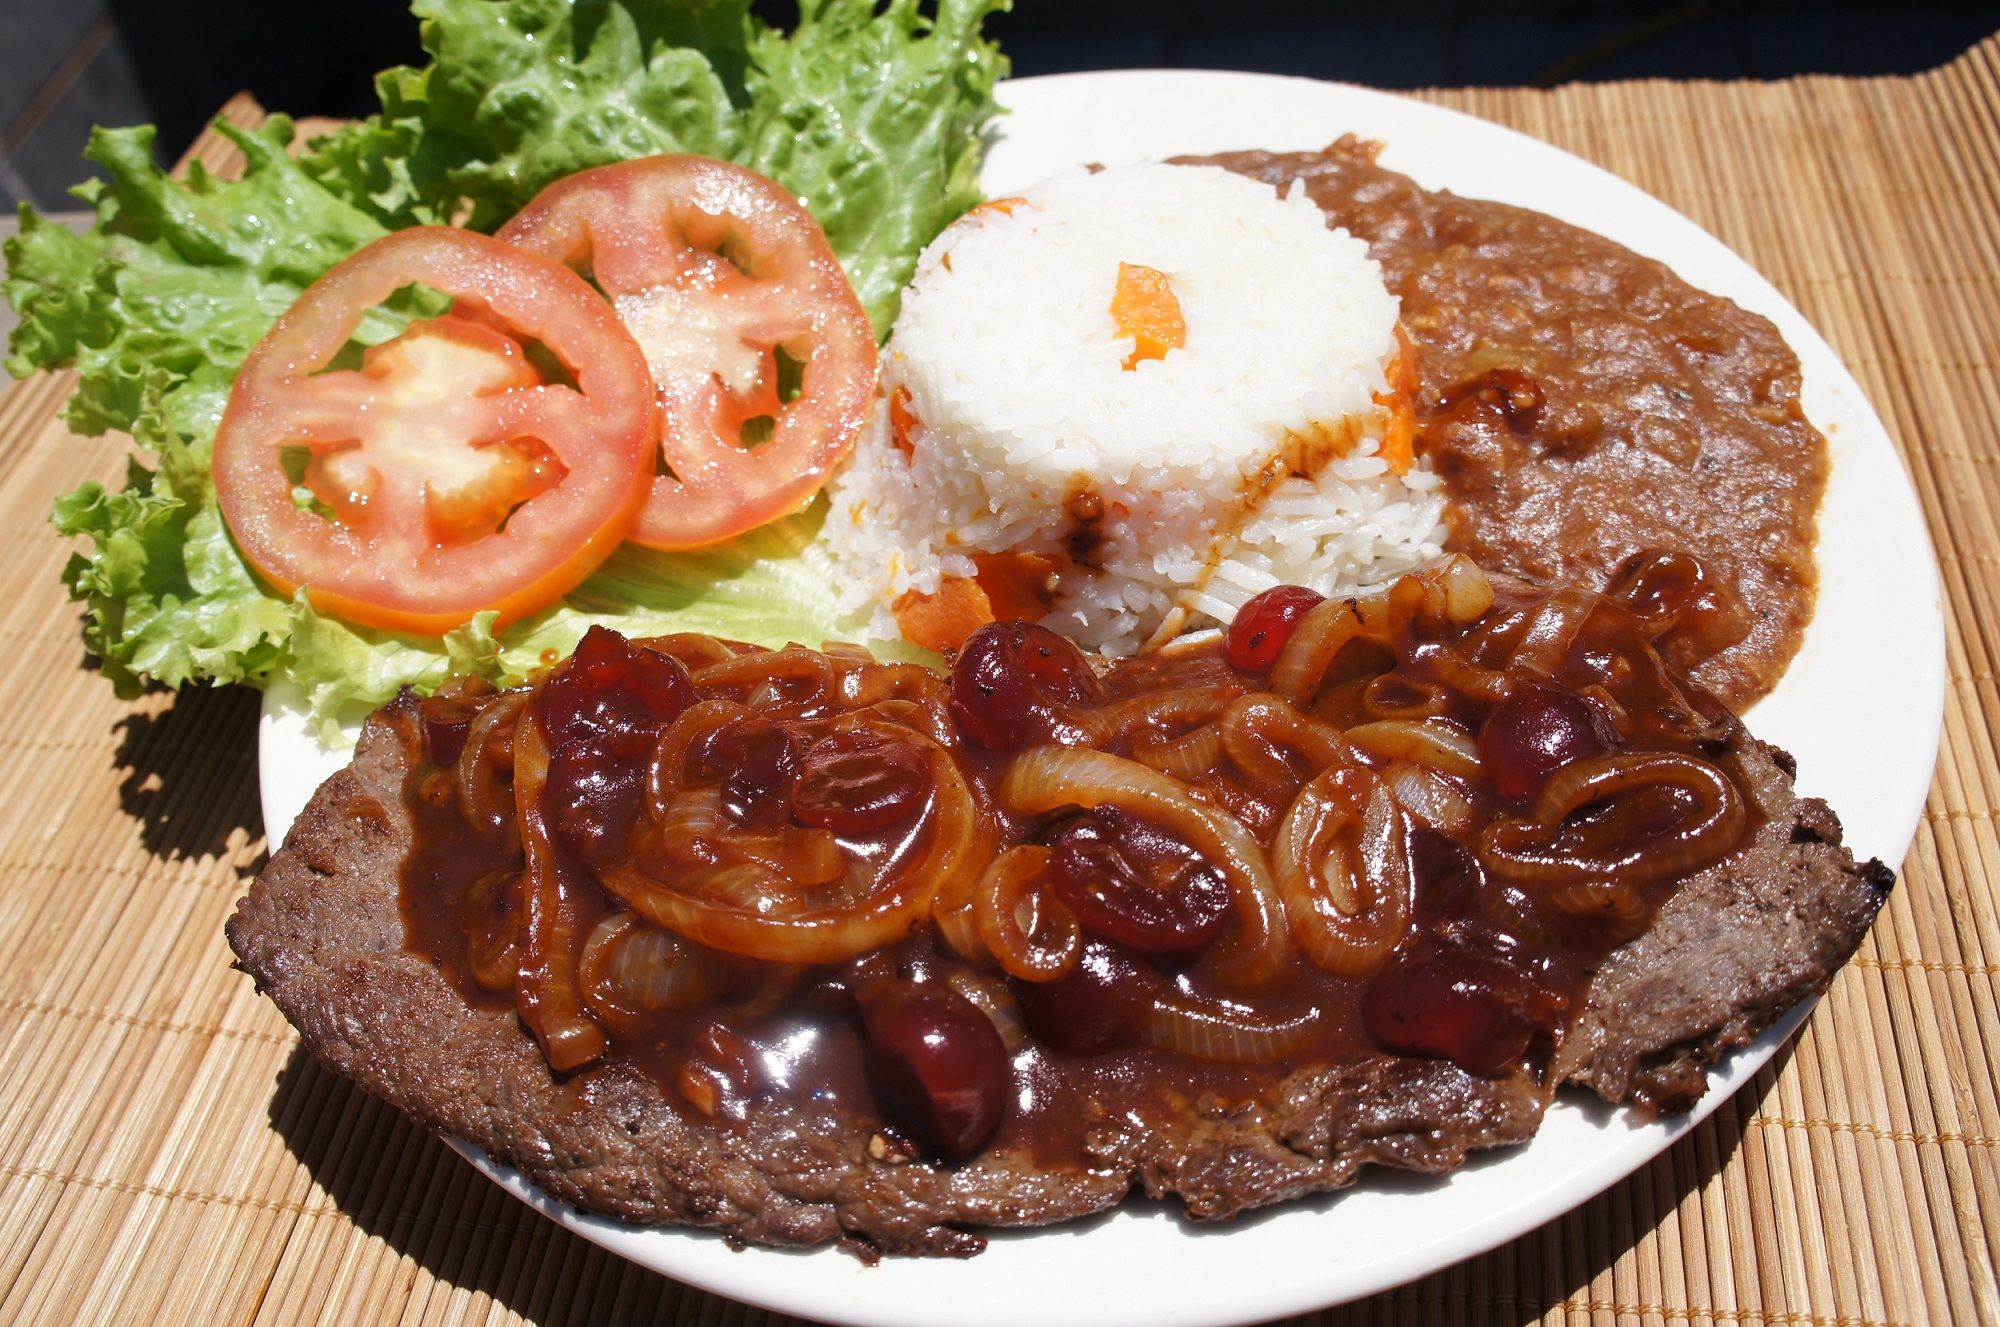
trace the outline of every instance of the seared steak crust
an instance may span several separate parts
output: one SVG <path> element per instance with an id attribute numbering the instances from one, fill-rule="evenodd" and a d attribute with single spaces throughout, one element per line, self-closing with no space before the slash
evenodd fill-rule
<path id="1" fill-rule="evenodd" d="M 1090 1124 L 1087 1166 L 1046 1169 L 1029 1156 L 998 1149 L 956 1168 L 871 1155 L 869 1126 L 806 1102 L 770 1102 L 733 1127 L 683 1114 L 660 1084 L 620 1061 L 558 1081 L 513 1013 L 472 1009 L 427 959 L 406 950 L 398 899 L 400 865 L 414 842 L 402 788 L 417 749 L 413 702 L 406 696 L 369 721 L 352 764 L 319 789 L 226 927 L 240 966 L 277 1002 L 316 1057 L 438 1132 L 474 1142 L 562 1201 L 635 1222 L 707 1226 L 737 1241 L 801 1246 L 840 1239 L 860 1253 L 972 1255 L 984 1245 L 974 1227 L 1043 1225 L 1111 1208 L 1136 1186 L 1155 1196 L 1177 1194 L 1192 1217 L 1208 1220 L 1351 1183 L 1367 1163 L 1434 1173 L 1457 1167 L 1470 1151 L 1529 1139 L 1548 1102 L 1527 1078 L 1482 1079 L 1441 1061 L 1387 1055 L 1293 1073 L 1262 1107 L 1202 1098 L 1125 1098 L 1086 1062 L 1048 1055 L 1032 1067 L 1047 1090 L 1067 1092 Z M 1864 933 L 1894 878 L 1877 863 L 1856 866 L 1824 804 L 1794 797 L 1783 757 L 1731 724 L 1726 749 L 1763 819 L 1744 851 L 1686 883 L 1644 936 L 1612 954 L 1557 1055 L 1554 1076 L 1647 1109 L 1684 1110 L 1700 1095 L 1701 1069 L 1824 986 Z"/>

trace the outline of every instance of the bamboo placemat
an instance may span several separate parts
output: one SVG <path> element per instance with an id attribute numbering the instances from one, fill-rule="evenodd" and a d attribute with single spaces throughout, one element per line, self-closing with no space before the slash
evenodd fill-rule
<path id="1" fill-rule="evenodd" d="M 1925 817 L 1889 908 L 1794 1045 L 1698 1130 L 1623 1185 L 1518 1242 L 1401 1290 L 1300 1322 L 1869 1324 L 2000 1321 L 1996 973 L 2000 973 L 2000 756 L 1993 733 L 2000 710 L 2000 445 L 2000 37 L 1937 72 L 1912 79 L 1809 79 L 1773 84 L 1644 83 L 1428 94 L 1600 161 L 1691 215 L 1767 273 L 1834 343 L 1903 447 L 1937 540 L 1950 620 L 1945 746 Z M 229 967 L 221 924 L 265 851 L 258 814 L 253 693 L 197 689 L 122 705 L 88 666 L 57 576 L 67 552 L 44 523 L 52 495 L 125 467 L 119 439 L 76 440 L 54 419 L 71 384 L 45 375 L 0 394 L 0 638 L 13 658 L 0 680 L 0 1146 L 0 1322 L 784 1322 L 631 1267 L 529 1213 L 423 1132 L 310 1061 L 274 1009 Z M 210 134 L 194 153 L 219 172 L 238 165 L 227 143 Z M 243 99 L 225 113 L 248 124 L 260 113 Z"/>

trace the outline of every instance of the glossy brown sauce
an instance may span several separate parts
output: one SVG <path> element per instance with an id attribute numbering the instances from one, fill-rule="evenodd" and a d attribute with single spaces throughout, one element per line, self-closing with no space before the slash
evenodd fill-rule
<path id="1" fill-rule="evenodd" d="M 1603 584 L 1627 558 L 1644 549 L 1675 550 L 1698 558 L 1712 577 L 1707 605 L 1659 642 L 1668 658 L 1736 709 L 1771 689 L 1796 651 L 1814 600 L 1816 513 L 1828 470 L 1825 442 L 1799 409 L 1799 362 L 1766 319 L 1691 287 L 1662 265 L 1589 232 L 1529 210 L 1429 191 L 1375 163 L 1376 146 L 1346 138 L 1321 153 L 1241 152 L 1203 159 L 1283 186 L 1298 179 L 1331 221 L 1367 241 L 1401 307 L 1402 324 L 1416 350 L 1420 386 L 1417 449 L 1444 479 L 1452 546 L 1489 569 L 1548 583 Z"/>
<path id="2" fill-rule="evenodd" d="M 764 652 L 716 642 L 586 643 L 594 661 L 568 663 L 528 699 L 469 686 L 428 702 L 405 797 L 417 833 L 400 892 L 408 941 L 479 1008 L 521 1007 L 525 953 L 570 955 L 557 969 L 609 1048 L 578 1071 L 620 1060 L 653 1077 L 684 1112 L 730 1128 L 761 1108 L 863 1124 L 890 1153 L 956 1154 L 883 1065 L 905 1050 L 950 1082 L 979 1080 L 998 1121 L 973 1128 L 979 1143 L 1055 1165 L 1082 1163 L 1090 1130 L 1192 1101 L 1211 1111 L 1269 1109 L 1288 1075 L 1396 1054 L 1444 1056 L 1479 1074 L 1540 1076 L 1602 956 L 1637 933 L 1686 872 L 1721 858 L 1749 832 L 1736 777 L 1708 760 L 1734 721 L 1711 699 L 1676 682 L 1651 645 L 1691 606 L 1691 588 L 1664 556 L 1602 598 L 1499 581 L 1476 618 L 1449 606 L 1442 572 L 1405 578 L 1380 601 L 1334 603 L 1302 621 L 1270 677 L 1239 672 L 1218 649 L 1111 662 L 1059 655 L 1018 633 L 980 684 L 967 655 L 953 679 L 844 652 Z M 1253 978 L 1245 892 L 1175 817 L 1025 793 L 1020 773 L 1052 753 L 1108 753 L 1240 828 L 1266 871 L 1282 876 L 1282 840 L 1313 780 L 1350 779 L 1374 800 L 1334 826 L 1314 869 L 1380 838 L 1406 891 L 1387 946 L 1356 970 L 1331 970 L 1282 911 Z M 887 910 L 938 859 L 958 863 L 890 942 L 818 961 L 773 961 L 749 944 L 726 955 L 624 911 L 713 905 L 686 932 L 719 943 L 739 926 Z M 1082 934 L 1062 977 L 1028 980 L 962 923 L 998 858 L 1023 849 L 1048 854 L 1029 897 L 1042 919 L 1071 910 Z M 942 1040 L 978 1040 L 952 1010 L 985 1010 L 1006 1045 L 1005 1057 L 930 1065 L 931 1050 L 889 1045 L 928 1015 L 905 997 L 950 990 Z M 506 809 L 535 787 L 571 897 L 567 940 L 523 871 L 522 820 Z M 509 703 L 552 751 L 543 783 L 512 770 L 521 734 L 477 719 Z M 1565 776 L 1602 767 L 1611 783 L 1545 824 L 1536 811 Z M 1376 624 L 1304 674 L 1291 664 L 1344 613 Z M 1737 820 L 1693 848 L 1703 786 L 1735 805 Z M 584 719 L 550 719 L 560 686 L 611 696 Z M 1555 862 L 1556 884 L 1523 885 L 1492 864 L 1500 858 Z M 1269 721 L 1254 749 L 1226 716 L 1255 711 Z M 1409 749 L 1410 722 L 1446 741 L 1430 755 Z M 631 661 L 665 674 L 642 705 Z M 1662 758 L 1686 768 L 1664 779 L 1629 771 Z M 1662 874 L 1643 864 L 1679 855 L 1687 869 Z M 957 833 L 972 847 L 961 859 L 939 857 Z M 1162 1026 L 1196 1030 L 1194 1042 L 1162 1040 Z M 1100 959 L 1117 981 L 1085 980 Z M 468 730 L 485 763 L 467 766 Z"/>

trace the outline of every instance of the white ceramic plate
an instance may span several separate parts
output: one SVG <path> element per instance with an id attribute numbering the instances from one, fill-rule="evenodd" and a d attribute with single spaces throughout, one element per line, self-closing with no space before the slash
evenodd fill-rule
<path id="1" fill-rule="evenodd" d="M 1526 136 L 1437 107 L 1353 87 L 1257 75 L 1140 71 L 1019 80 L 1000 88 L 1009 109 L 984 172 L 990 194 L 1004 194 L 1077 162 L 1119 164 L 1180 153 L 1251 147 L 1309 150 L 1350 131 L 1387 143 L 1382 161 L 1431 187 L 1532 207 L 1595 230 L 1668 264 L 1686 279 L 1773 319 L 1805 365 L 1805 410 L 1829 438 L 1835 463 L 1822 514 L 1818 613 L 1792 670 L 1752 716 L 1753 729 L 1797 755 L 1801 791 L 1827 798 L 1842 817 L 1855 852 L 1900 864 L 1912 839 L 1934 765 L 1942 713 L 1943 637 L 1937 573 L 1917 500 L 1892 444 L 1852 378 L 1806 320 L 1747 264 L 1686 218 L 1608 172 Z M 714 1292 L 807 1317 L 861 1325 L 1014 1324 L 1170 1327 L 1257 1321 L 1375 1293 L 1494 1247 L 1564 1213 L 1644 1165 L 1750 1078 L 1805 1015 L 1804 1008 L 1721 1068 L 1693 1118 L 1636 1124 L 1621 1113 L 1565 1099 L 1530 1145 L 1485 1156 L 1442 1181 L 1376 1173 L 1348 1193 L 1291 1205 L 1223 1227 L 1195 1227 L 1166 1206 L 1133 1201 L 1107 1217 L 1039 1232 L 997 1236 L 986 1254 L 967 1262 L 900 1260 L 870 1268 L 839 1252 L 733 1251 L 712 1234 L 632 1227 L 574 1214 L 469 1147 L 461 1149 L 492 1178 L 567 1227 L 638 1263 Z M 319 780 L 346 758 L 320 749 L 286 692 L 273 688 L 261 731 L 262 806 L 270 834 L 280 836 Z"/>

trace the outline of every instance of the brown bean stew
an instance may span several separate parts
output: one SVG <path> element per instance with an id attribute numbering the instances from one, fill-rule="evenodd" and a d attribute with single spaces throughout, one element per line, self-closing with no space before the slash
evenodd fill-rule
<path id="1" fill-rule="evenodd" d="M 805 1093 L 879 1125 L 881 1146 L 964 1159 L 997 1139 L 1058 1165 L 1083 1155 L 1074 1105 L 1033 1090 L 1037 1064 L 1100 1058 L 1122 1076 L 1249 1102 L 1292 1069 L 1390 1052 L 1447 1059 L 1475 1074 L 1546 1083 L 1551 1055 L 1603 956 L 1639 933 L 1677 883 L 1739 849 L 1757 812 L 1722 752 L 1735 723 L 1710 696 L 1674 681 L 1651 644 L 1679 614 L 1645 563 L 1607 594 L 1535 590 L 1452 557 L 1368 597 L 1329 601 L 1290 587 L 1254 599 L 1221 644 L 1164 658 L 1094 661 L 1045 629 L 1011 622 L 981 629 L 947 676 L 846 648 L 762 650 L 689 635 L 631 641 L 599 628 L 532 690 L 460 685 L 422 703 L 424 760 L 408 778 L 418 841 L 401 881 L 406 936 L 475 1006 L 516 1010 L 558 1073 L 626 1056 L 690 1113 L 727 1122 L 769 1095 Z"/>
<path id="2" fill-rule="evenodd" d="M 1656 643 L 1669 662 L 1737 709 L 1772 689 L 1797 649 L 1814 601 L 1816 513 L 1827 475 L 1826 443 L 1800 410 L 1800 363 L 1768 320 L 1687 284 L 1664 265 L 1540 212 L 1425 189 L 1374 161 L 1380 146 L 1348 137 L 1317 153 L 1239 152 L 1201 159 L 1287 188 L 1299 182 L 1329 219 L 1367 242 L 1401 308 L 1402 325 L 1417 356 L 1417 447 L 1444 481 L 1452 546 L 1492 571 L 1543 581 L 1603 586 L 1625 559 L 1650 549 L 1698 557 L 1706 574 L 1699 605 Z"/>

